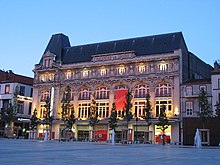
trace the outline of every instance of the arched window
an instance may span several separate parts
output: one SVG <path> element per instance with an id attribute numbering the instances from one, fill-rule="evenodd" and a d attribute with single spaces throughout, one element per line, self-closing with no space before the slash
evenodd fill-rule
<path id="1" fill-rule="evenodd" d="M 142 64 L 143 65 L 139 65 L 138 68 L 138 72 L 141 73 L 145 73 L 146 69 L 146 66 Z"/>
<path id="2" fill-rule="evenodd" d="M 71 71 L 67 71 L 66 73 L 65 71 L 65 79 L 68 80 L 72 79 L 72 75 L 73 76 Z"/>
<path id="3" fill-rule="evenodd" d="M 135 87 L 135 91 L 134 96 L 136 98 L 145 98 L 148 93 L 149 95 L 149 86 L 147 85 L 138 85 Z"/>
<path id="4" fill-rule="evenodd" d="M 102 76 L 106 76 L 107 74 L 107 69 L 103 68 L 101 69 L 100 70 L 100 75 Z"/>
<path id="5" fill-rule="evenodd" d="M 122 66 L 118 68 L 118 74 L 121 75 L 125 75 L 126 71 L 126 68 L 123 66 Z"/>
<path id="6" fill-rule="evenodd" d="M 79 100 L 90 100 L 91 90 L 88 88 L 82 88 L 79 93 Z"/>
<path id="7" fill-rule="evenodd" d="M 109 99 L 109 88 L 105 87 L 100 87 L 96 89 L 96 96 L 95 94 L 96 98 L 97 99 Z"/>
<path id="8" fill-rule="evenodd" d="M 165 97 L 169 96 L 170 97 L 172 93 L 172 88 L 171 84 L 167 83 L 163 83 L 165 84 L 158 84 L 156 87 L 156 95 L 157 97 L 161 97 L 162 95 L 162 97 L 167 96 Z"/>
<path id="9" fill-rule="evenodd" d="M 48 91 L 42 91 L 41 94 L 41 101 L 46 101 L 47 98 L 50 98 L 50 92 Z"/>

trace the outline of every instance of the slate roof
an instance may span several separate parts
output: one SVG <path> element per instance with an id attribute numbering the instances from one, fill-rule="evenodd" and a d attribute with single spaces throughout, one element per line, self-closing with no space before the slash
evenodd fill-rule
<path id="1" fill-rule="evenodd" d="M 182 44 L 180 43 L 185 43 L 181 32 L 175 32 L 177 33 L 172 33 L 156 35 L 142 37 L 134 38 L 119 40 L 104 42 L 90 44 L 74 46 L 71 47 L 69 41 L 68 37 L 62 34 L 57 34 L 53 35 L 44 53 L 48 50 L 54 54 L 57 55 L 56 60 L 61 60 L 63 64 L 67 64 L 81 62 L 87 62 L 92 60 L 92 55 L 121 52 L 126 51 L 134 51 L 136 56 L 150 55 L 155 54 L 165 53 L 169 53 L 181 48 Z"/>

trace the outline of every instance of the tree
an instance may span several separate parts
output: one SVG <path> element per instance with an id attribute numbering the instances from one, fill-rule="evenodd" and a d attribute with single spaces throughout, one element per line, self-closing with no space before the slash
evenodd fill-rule
<path id="1" fill-rule="evenodd" d="M 198 114 L 201 120 L 203 125 L 203 130 L 205 127 L 205 123 L 207 119 L 208 118 L 212 116 L 212 112 L 210 106 L 210 104 L 208 102 L 207 94 L 205 90 L 203 89 L 205 88 L 201 88 L 199 95 L 199 102 L 200 112 L 198 112 Z"/>
<path id="2" fill-rule="evenodd" d="M 39 122 L 39 120 L 37 116 L 37 109 L 35 108 L 33 113 L 30 119 L 31 123 L 30 124 L 30 137 L 29 135 L 30 139 L 35 138 L 34 135 L 34 130 L 38 129 L 37 128 L 37 126 Z"/>
<path id="3" fill-rule="evenodd" d="M 49 125 L 50 135 L 50 139 L 51 141 L 52 131 L 52 123 L 54 119 L 52 112 L 52 109 L 49 107 L 51 107 L 50 98 L 48 97 L 47 96 L 46 103 L 44 106 L 46 110 L 46 114 L 43 120 L 44 120 L 45 124 Z"/>
<path id="4" fill-rule="evenodd" d="M 94 130 L 94 126 L 99 122 L 98 117 L 98 113 L 97 109 L 96 102 L 93 98 L 90 105 L 89 118 L 89 123 L 93 128 Z M 95 135 L 94 133 L 93 136 Z M 94 140 L 93 138 L 92 140 Z"/>
<path id="5" fill-rule="evenodd" d="M 66 123 L 66 127 L 68 131 L 71 131 L 73 126 L 74 125 L 76 120 L 75 115 L 74 108 L 72 107 L 70 116 L 67 118 Z"/>
<path id="6" fill-rule="evenodd" d="M 130 120 L 131 120 L 133 116 L 131 111 L 132 105 L 132 103 L 131 102 L 133 97 L 131 91 L 128 91 L 126 95 L 126 99 L 124 109 L 125 112 L 124 117 L 125 121 L 126 119 L 127 124 L 127 128 L 128 128 L 128 124 Z"/>
<path id="7" fill-rule="evenodd" d="M 61 118 L 64 122 L 64 125 L 68 117 L 68 112 L 69 108 L 73 105 L 70 104 L 71 98 L 71 89 L 69 85 L 66 86 L 66 87 L 62 101 L 62 107 Z"/>
<path id="8" fill-rule="evenodd" d="M 99 122 L 98 118 L 98 114 L 97 109 L 96 102 L 93 98 L 90 105 L 90 106 L 89 121 L 90 125 L 94 127 L 95 125 L 95 124 Z"/>
<path id="9" fill-rule="evenodd" d="M 35 130 L 37 127 L 38 122 L 39 123 L 38 119 L 39 120 L 37 116 L 37 109 L 35 108 L 30 120 L 31 121 L 30 126 L 30 130 Z"/>
<path id="10" fill-rule="evenodd" d="M 144 118 L 147 123 L 148 128 L 152 123 L 151 120 L 152 119 L 151 114 L 151 112 L 152 108 L 150 100 L 150 96 L 148 93 L 146 96 L 146 103 L 145 110 L 145 114 Z"/>
<path id="11" fill-rule="evenodd" d="M 61 117 L 64 122 L 64 124 L 65 128 L 63 129 L 68 129 L 66 130 L 71 131 L 72 127 L 76 120 L 75 117 L 74 113 L 75 114 L 73 105 L 69 102 L 71 102 L 71 87 L 68 85 L 67 84 L 65 91 L 64 96 L 62 100 L 62 108 Z"/>
<path id="12" fill-rule="evenodd" d="M 108 122 L 109 122 L 110 129 L 115 131 L 115 130 L 117 127 L 117 116 L 115 103 L 113 103 L 112 106 L 111 116 L 110 117 Z"/>
<path id="13" fill-rule="evenodd" d="M 13 135 L 13 128 L 11 126 L 12 122 L 16 120 L 16 116 L 18 112 L 18 101 L 19 87 L 17 86 L 16 85 L 15 90 L 13 94 L 13 98 L 12 101 L 8 103 L 8 105 L 4 108 L 1 109 L 0 114 L 1 122 L 2 120 L 3 124 L 7 129 L 5 131 L 7 132 L 4 132 L 6 135 L 8 137 Z"/>
<path id="14" fill-rule="evenodd" d="M 169 126 L 170 125 L 167 117 L 166 116 L 166 111 L 165 113 L 166 107 L 165 105 L 162 105 L 161 111 L 158 118 L 157 128 L 161 130 L 162 132 L 162 141 L 164 146 L 165 144 L 165 131 Z"/>
<path id="15" fill-rule="evenodd" d="M 216 110 L 216 115 L 219 119 L 220 117 L 220 103 L 218 101 L 215 106 L 216 107 L 215 112 Z"/>

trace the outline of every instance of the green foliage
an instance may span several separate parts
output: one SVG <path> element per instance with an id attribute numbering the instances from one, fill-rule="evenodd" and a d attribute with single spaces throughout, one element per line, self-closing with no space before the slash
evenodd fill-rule
<path id="1" fill-rule="evenodd" d="M 148 127 L 149 126 L 152 124 L 151 119 L 152 119 L 151 114 L 152 107 L 151 104 L 150 100 L 150 96 L 148 93 L 146 96 L 146 103 L 145 110 L 145 114 L 144 118 L 147 123 Z"/>
<path id="2" fill-rule="evenodd" d="M 115 103 L 113 103 L 112 106 L 111 117 L 110 115 L 109 121 L 110 129 L 116 131 L 114 130 L 118 127 L 117 124 L 117 116 Z"/>
<path id="3" fill-rule="evenodd" d="M 76 120 L 75 117 L 74 112 L 74 108 L 71 109 L 71 114 L 70 115 L 65 122 L 66 124 L 67 131 L 68 129 L 70 132 Z"/>
<path id="4" fill-rule="evenodd" d="M 67 85 L 65 91 L 64 96 L 62 100 L 62 106 L 61 119 L 65 122 L 67 120 L 68 116 L 68 110 L 72 108 L 72 105 L 70 104 L 71 98 L 71 89 L 69 85 Z"/>
<path id="5" fill-rule="evenodd" d="M 13 98 L 12 102 L 9 102 L 8 106 L 6 108 L 2 108 L 0 112 L 0 118 L 3 123 L 8 124 L 9 124 L 16 119 L 16 115 L 18 111 L 18 99 L 19 89 L 17 85 L 13 94 Z"/>
<path id="6" fill-rule="evenodd" d="M 6 124 L 11 124 L 9 123 L 15 120 L 15 118 L 16 112 L 15 112 L 11 103 L 10 102 L 8 107 L 4 109 L 4 108 L 1 109 L 0 116 L 2 122 Z"/>
<path id="7" fill-rule="evenodd" d="M 216 110 L 216 115 L 219 119 L 220 117 L 220 103 L 218 101 L 215 106 L 216 106 L 215 112 Z"/>
<path id="8" fill-rule="evenodd" d="M 97 109 L 96 102 L 93 98 L 90 105 L 90 107 L 89 122 L 91 126 L 93 126 L 100 121 L 98 119 L 98 114 Z"/>
<path id="9" fill-rule="evenodd" d="M 166 116 L 166 111 L 165 113 L 166 108 L 164 104 L 162 107 L 162 111 L 161 111 L 159 116 L 158 119 L 158 123 L 156 124 L 158 129 L 160 129 L 163 133 L 163 135 L 165 131 L 168 127 L 170 125 L 167 117 Z"/>
<path id="10" fill-rule="evenodd" d="M 29 129 L 33 130 L 36 129 L 38 123 L 39 123 L 38 119 L 39 120 L 37 117 L 37 109 L 35 108 L 30 120 L 31 120 L 30 126 L 31 128 Z"/>
<path id="11" fill-rule="evenodd" d="M 51 102 L 50 104 L 50 99 L 48 96 L 45 102 L 47 103 L 44 105 L 44 106 L 46 110 L 46 115 L 44 119 L 43 119 L 46 124 L 51 125 L 53 120 L 54 120 L 54 118 L 52 114 L 52 110 L 50 108 Z"/>
<path id="12" fill-rule="evenodd" d="M 204 126 L 204 124 L 206 120 L 208 117 L 212 117 L 212 112 L 210 106 L 210 104 L 208 102 L 207 94 L 205 90 L 202 88 L 200 91 L 199 98 L 199 102 L 200 112 L 198 112 L 198 114 L 200 118 L 203 123 L 203 128 Z"/>
<path id="13" fill-rule="evenodd" d="M 131 111 L 132 105 L 131 101 L 132 101 L 133 96 L 131 92 L 132 91 L 128 91 L 126 95 L 126 100 L 124 108 L 125 113 L 124 118 L 127 122 L 127 126 L 128 128 L 128 123 L 132 118 L 133 116 Z"/>

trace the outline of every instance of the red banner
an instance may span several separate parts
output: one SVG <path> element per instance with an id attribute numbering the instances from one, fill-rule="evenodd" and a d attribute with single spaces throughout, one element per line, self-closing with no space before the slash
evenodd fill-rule
<path id="1" fill-rule="evenodd" d="M 128 89 L 118 89 L 120 90 L 116 90 L 116 101 L 115 102 L 116 106 L 116 110 L 123 110 L 124 109 L 124 105 L 126 101 L 126 95 L 128 91 Z"/>
<path id="2" fill-rule="evenodd" d="M 107 131 L 105 130 L 97 130 L 99 131 L 95 131 L 95 139 L 98 141 L 106 141 L 107 139 Z"/>

